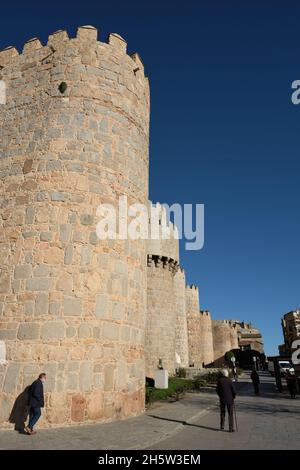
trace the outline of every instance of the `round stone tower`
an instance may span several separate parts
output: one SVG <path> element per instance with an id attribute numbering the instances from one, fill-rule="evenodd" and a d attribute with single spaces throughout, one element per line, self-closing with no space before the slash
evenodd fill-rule
<path id="1" fill-rule="evenodd" d="M 194 285 L 187 285 L 185 290 L 186 298 L 186 308 L 187 322 L 188 334 L 189 356 L 189 365 L 197 368 L 202 367 L 202 363 L 203 361 L 202 357 L 201 344 L 202 339 L 201 334 L 201 327 L 199 303 L 199 296 L 198 287 Z"/>
<path id="2" fill-rule="evenodd" d="M 45 47 L 36 38 L 26 42 L 22 55 L 13 47 L 0 52 L 0 77 L 6 84 L 6 104 L 0 106 L 1 176 L 0 215 L 1 230 L 0 249 L 0 339 L 6 343 L 6 364 L 0 366 L 0 423 L 5 424 L 16 398 L 41 372 L 47 372 L 46 404 L 42 422 L 44 426 L 69 424 L 88 421 L 117 419 L 140 413 L 144 408 L 144 349 L 146 298 L 146 245 L 144 240 L 99 240 L 96 234 L 97 207 L 106 202 L 118 208 L 119 195 L 126 195 L 129 203 L 147 203 L 148 193 L 149 86 L 138 54 L 126 55 L 126 42 L 118 34 L 109 34 L 108 43 L 97 42 L 97 29 L 87 26 L 79 28 L 75 38 L 70 39 L 64 30 L 51 35 Z"/>
<path id="3" fill-rule="evenodd" d="M 214 361 L 213 336 L 212 329 L 212 323 L 211 316 L 209 311 L 200 311 L 201 337 L 201 345 L 200 343 L 202 357 L 202 361 L 206 366 Z"/>
<path id="4" fill-rule="evenodd" d="M 177 363 L 178 367 L 189 367 L 188 341 L 187 318 L 186 311 L 186 306 L 185 289 L 186 283 L 185 272 L 183 268 L 179 267 L 174 277 L 174 297 L 176 314 L 175 335 L 175 351 L 176 355 L 175 359 Z"/>
<path id="5" fill-rule="evenodd" d="M 214 358 L 214 362 L 217 364 L 223 362 L 225 353 L 231 349 L 231 329 L 230 324 L 228 320 L 212 320 L 213 334 Z"/>
<path id="6" fill-rule="evenodd" d="M 237 349 L 239 348 L 238 339 L 238 329 L 237 325 L 233 322 L 229 321 L 230 327 L 230 335 L 231 345 L 231 349 Z"/>
<path id="7" fill-rule="evenodd" d="M 179 242 L 175 235 L 175 231 L 172 223 L 166 222 L 166 227 L 170 228 L 170 238 L 165 240 L 162 236 L 162 229 L 165 219 L 165 210 L 159 203 L 151 207 L 156 210 L 158 215 L 158 222 L 156 238 L 151 238 L 151 232 L 155 224 L 150 220 L 149 226 L 148 255 L 147 284 L 147 310 L 146 333 L 146 373 L 148 377 L 154 377 L 160 358 L 164 367 L 172 376 L 175 372 L 176 364 L 176 341 L 177 307 L 183 308 L 180 299 L 181 293 L 175 294 L 175 283 L 180 285 L 180 275 L 177 276 L 179 264 Z"/>

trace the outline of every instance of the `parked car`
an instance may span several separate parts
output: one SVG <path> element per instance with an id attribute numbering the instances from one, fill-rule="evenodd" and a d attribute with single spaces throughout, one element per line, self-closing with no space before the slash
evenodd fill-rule
<path id="1" fill-rule="evenodd" d="M 293 367 L 293 365 L 288 361 L 279 361 L 279 363 L 280 375 L 283 376 L 289 371 L 289 369 Z M 268 366 L 268 370 L 273 377 L 274 375 L 274 365 L 273 361 L 269 361 Z"/>

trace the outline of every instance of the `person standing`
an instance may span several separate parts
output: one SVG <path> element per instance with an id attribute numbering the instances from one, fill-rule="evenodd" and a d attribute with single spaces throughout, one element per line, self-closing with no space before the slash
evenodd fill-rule
<path id="1" fill-rule="evenodd" d="M 253 385 L 255 394 L 258 395 L 259 395 L 260 391 L 259 392 L 260 379 L 258 374 L 255 368 L 253 367 L 251 374 L 251 378 Z"/>
<path id="2" fill-rule="evenodd" d="M 34 381 L 30 387 L 29 396 L 29 424 L 25 427 L 25 431 L 30 435 L 36 434 L 36 431 L 34 431 L 34 427 L 41 415 L 41 410 L 44 406 L 44 384 L 46 380 L 46 373 L 41 373 L 38 378 L 38 379 Z"/>
<path id="3" fill-rule="evenodd" d="M 222 377 L 218 379 L 216 390 L 220 400 L 220 429 L 224 431 L 226 408 L 227 408 L 228 415 L 229 419 L 229 432 L 234 432 L 233 418 L 234 404 L 234 399 L 236 398 L 236 394 L 235 389 L 231 380 L 229 377 L 229 373 L 227 369 L 222 369 Z"/>
<path id="4" fill-rule="evenodd" d="M 296 399 L 297 379 L 295 375 L 295 371 L 292 367 L 287 373 L 286 378 L 287 387 L 289 391 L 291 398 Z"/>

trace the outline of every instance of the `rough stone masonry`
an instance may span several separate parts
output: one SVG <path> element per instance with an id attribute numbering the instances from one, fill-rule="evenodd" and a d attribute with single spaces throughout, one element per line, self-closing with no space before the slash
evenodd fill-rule
<path id="1" fill-rule="evenodd" d="M 65 31 L 59 31 L 49 36 L 47 45 L 43 46 L 38 39 L 32 39 L 25 44 L 22 54 L 12 47 L 0 52 L 0 73 L 7 90 L 7 102 L 1 107 L 0 122 L 1 154 L 0 166 L 1 228 L 0 261 L 1 265 L 0 292 L 2 309 L 0 339 L 6 342 L 7 364 L 0 366 L 0 422 L 6 422 L 15 399 L 41 370 L 48 374 L 44 425 L 122 418 L 139 413 L 144 410 L 144 379 L 145 375 L 144 344 L 146 305 L 146 248 L 144 240 L 98 240 L 95 231 L 95 214 L 99 203 L 116 203 L 119 194 L 127 195 L 129 203 L 136 202 L 146 204 L 148 200 L 149 90 L 148 80 L 144 75 L 143 65 L 137 54 L 126 55 L 126 42 L 117 34 L 109 34 L 108 44 L 97 41 L 97 29 L 87 26 L 78 28 L 77 37 L 70 39 Z"/>
<path id="2" fill-rule="evenodd" d="M 237 346 L 237 330 L 230 322 L 213 323 L 209 312 L 199 312 L 198 287 L 185 285 L 185 272 L 179 263 L 179 243 L 174 234 L 170 240 L 99 240 L 96 234 L 96 209 L 103 202 L 117 206 L 119 195 L 126 195 L 129 203 L 148 204 L 149 94 L 149 86 L 139 54 L 127 55 L 125 42 L 118 34 L 109 34 L 108 43 L 98 42 L 98 32 L 93 26 L 79 27 L 75 38 L 69 38 L 65 31 L 59 31 L 49 36 L 46 46 L 35 38 L 27 42 L 21 54 L 12 46 L 0 52 L 0 79 L 6 83 L 7 103 L 1 105 L 0 124 L 0 336 L 2 351 L 6 348 L 6 361 L 0 362 L 0 426 L 14 426 L 8 421 L 15 401 L 40 372 L 48 373 L 45 410 L 40 424 L 44 427 L 121 419 L 144 412 L 145 375 L 153 377 L 160 358 L 172 375 L 177 367 L 200 366 L 223 358 L 227 350 Z"/>

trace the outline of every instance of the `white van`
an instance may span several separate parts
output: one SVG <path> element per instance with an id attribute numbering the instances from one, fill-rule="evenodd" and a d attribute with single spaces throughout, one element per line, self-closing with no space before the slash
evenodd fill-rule
<path id="1" fill-rule="evenodd" d="M 290 368 L 293 368 L 293 365 L 288 361 L 279 361 L 279 365 L 280 371 L 281 376 L 282 376 L 289 371 Z M 274 365 L 273 361 L 269 361 L 268 364 L 268 370 L 273 377 L 274 375 Z"/>

